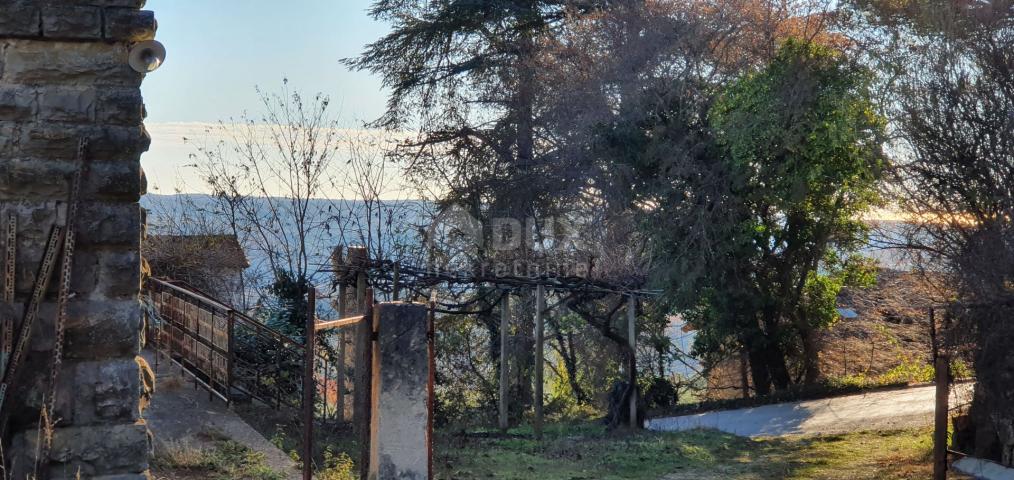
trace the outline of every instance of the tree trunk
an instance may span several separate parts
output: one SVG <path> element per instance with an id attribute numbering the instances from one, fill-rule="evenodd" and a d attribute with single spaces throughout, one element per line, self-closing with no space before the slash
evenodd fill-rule
<path id="1" fill-rule="evenodd" d="M 800 332 L 803 350 L 804 384 L 809 385 L 816 384 L 820 379 L 821 374 L 819 363 L 819 347 L 816 333 L 807 325 L 801 325 Z"/>
<path id="2" fill-rule="evenodd" d="M 772 383 L 776 390 L 785 390 L 792 384 L 786 363 L 785 356 L 782 349 L 776 341 L 769 341 L 769 345 L 764 352 L 771 378 Z"/>
<path id="3" fill-rule="evenodd" d="M 554 332 L 553 336 L 558 346 L 558 350 L 567 375 L 569 384 L 573 395 L 578 404 L 584 405 L 588 403 L 588 398 L 586 394 L 578 381 L 578 371 L 576 354 L 573 345 L 573 334 L 569 333 L 565 334 L 561 332 L 559 325 L 555 322 L 555 318 L 550 317 L 550 323 L 553 327 Z"/>
<path id="4" fill-rule="evenodd" d="M 764 326 L 764 333 L 763 331 L 764 343 L 763 354 L 772 383 L 776 390 L 786 390 L 791 384 L 791 378 L 788 371 L 784 352 L 778 340 L 780 331 L 778 323 L 778 312 L 772 307 L 765 307 L 762 313 L 762 319 Z"/>
<path id="5" fill-rule="evenodd" d="M 750 364 L 750 369 L 757 397 L 761 397 L 769 395 L 771 391 L 771 379 L 766 359 L 761 350 L 754 348 L 748 348 L 748 357 Z"/>
<path id="6" fill-rule="evenodd" d="M 978 317 L 978 342 L 979 350 L 975 359 L 975 369 L 977 381 L 971 412 L 971 419 L 974 425 L 975 435 L 974 456 L 994 460 L 1008 467 L 1014 467 L 1014 355 L 1010 354 L 1011 345 L 1014 345 L 1014 322 L 1010 322 L 1010 308 L 996 308 L 995 311 L 986 311 L 972 312 Z"/>

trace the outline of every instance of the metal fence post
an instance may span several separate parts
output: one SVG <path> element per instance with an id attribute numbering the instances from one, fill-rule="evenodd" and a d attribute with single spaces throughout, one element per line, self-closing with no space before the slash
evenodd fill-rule
<path id="1" fill-rule="evenodd" d="M 234 377 L 235 338 L 235 316 L 234 311 L 230 309 L 227 313 L 227 348 L 228 350 L 226 358 L 227 362 L 226 381 L 226 392 L 227 404 L 232 407 L 232 396 Z"/>
<path id="2" fill-rule="evenodd" d="M 336 388 L 337 394 L 336 403 L 336 407 L 339 422 L 342 423 L 346 420 L 345 412 L 346 368 L 346 330 L 343 328 L 338 330 L 337 335 L 337 361 Z M 347 315 L 347 286 L 342 282 L 338 288 L 338 318 L 345 318 Z"/>
<path id="3" fill-rule="evenodd" d="M 356 401 L 354 405 L 354 430 L 360 441 L 360 475 L 363 480 L 368 479 L 370 464 L 370 450 L 372 402 L 372 373 L 375 330 L 373 299 L 372 289 L 365 289 L 363 309 L 364 315 L 356 329 L 356 354 L 357 358 L 355 392 Z"/>
<path id="4" fill-rule="evenodd" d="M 307 314 L 305 326 L 303 392 L 303 411 L 304 429 L 303 480 L 312 480 L 314 403 L 314 392 L 316 385 L 314 376 L 315 350 L 315 320 L 316 294 L 315 287 L 311 283 L 307 296 Z"/>
<path id="5" fill-rule="evenodd" d="M 949 360 L 948 355 L 940 353 L 935 360 L 936 386 L 936 399 L 934 425 L 933 458 L 934 469 L 933 480 L 945 480 L 947 472 L 947 450 L 949 407 L 948 401 L 950 376 L 949 371 Z"/>

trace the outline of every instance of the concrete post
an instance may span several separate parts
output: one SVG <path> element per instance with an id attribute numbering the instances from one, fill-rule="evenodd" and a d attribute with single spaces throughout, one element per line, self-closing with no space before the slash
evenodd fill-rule
<path id="1" fill-rule="evenodd" d="M 424 304 L 394 302 L 377 304 L 374 311 L 373 325 L 377 334 L 372 364 L 371 424 L 369 474 L 369 480 L 425 479 L 429 477 L 429 387 L 430 364 L 427 333 L 428 313 Z"/>

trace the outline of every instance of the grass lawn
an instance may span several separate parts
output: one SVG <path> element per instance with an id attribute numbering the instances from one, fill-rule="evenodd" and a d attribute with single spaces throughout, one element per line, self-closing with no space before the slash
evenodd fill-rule
<path id="1" fill-rule="evenodd" d="M 931 477 L 931 428 L 812 437 L 794 437 L 753 440 L 719 432 L 702 430 L 676 433 L 638 432 L 608 432 L 598 423 L 547 424 L 544 441 L 535 441 L 528 427 L 515 428 L 503 436 L 496 431 L 461 434 L 438 430 L 434 447 L 434 466 L 437 479 L 488 479 L 595 480 L 625 479 L 636 480 L 801 479 L 842 480 L 865 479 L 926 479 Z M 353 460 L 360 457 L 349 431 L 321 427 L 318 449 L 340 461 L 316 460 L 321 468 L 314 477 L 324 480 L 355 480 Z M 287 452 L 298 452 L 298 430 L 293 423 L 266 415 L 244 416 L 251 424 Z M 264 478 L 260 477 L 224 477 L 229 478 Z"/>
<path id="2" fill-rule="evenodd" d="M 602 427 L 586 425 L 575 427 L 553 427 L 547 430 L 543 443 L 532 440 L 525 431 L 512 431 L 514 437 L 464 435 L 442 436 L 438 439 L 435 456 L 437 479 L 524 479 L 557 480 L 658 479 L 671 480 L 694 479 L 925 479 L 931 476 L 931 431 L 927 429 L 884 432 L 869 432 L 817 437 L 778 438 L 753 440 L 713 431 L 698 431 L 675 433 L 656 433 L 650 432 L 607 434 Z"/>

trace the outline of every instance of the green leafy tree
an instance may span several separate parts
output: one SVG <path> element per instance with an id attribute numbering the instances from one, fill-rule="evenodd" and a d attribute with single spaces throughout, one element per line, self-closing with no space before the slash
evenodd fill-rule
<path id="1" fill-rule="evenodd" d="M 800 351 L 805 382 L 814 383 L 820 377 L 816 331 L 834 321 L 834 299 L 846 280 L 859 280 L 857 258 L 848 255 L 862 246 L 868 232 L 861 215 L 878 202 L 878 186 L 885 162 L 881 149 L 885 121 L 874 112 L 869 89 L 870 73 L 835 50 L 815 44 L 788 40 L 768 67 L 733 84 L 712 107 L 710 119 L 736 186 L 734 190 L 745 214 L 739 240 L 745 242 L 738 250 L 745 256 L 733 260 L 747 265 L 757 319 L 766 339 L 749 352 L 757 358 L 757 347 L 776 352 Z M 767 369 L 776 388 L 785 388 L 792 381 L 782 359 L 768 354 Z M 763 392 L 764 368 L 753 375 L 759 392 Z"/>
<path id="2" fill-rule="evenodd" d="M 868 266 L 852 254 L 865 242 L 867 230 L 861 215 L 878 202 L 878 186 L 886 163 L 880 149 L 885 121 L 874 112 L 869 89 L 869 73 L 840 52 L 820 45 L 789 39 L 765 68 L 734 81 L 711 101 L 706 94 L 689 109 L 686 101 L 657 116 L 657 122 L 643 126 L 636 138 L 644 152 L 634 158 L 635 165 L 661 178 L 651 183 L 657 207 L 646 209 L 647 227 L 653 236 L 656 256 L 667 261 L 661 272 L 675 308 L 685 311 L 700 332 L 694 349 L 713 360 L 744 349 L 748 353 L 754 385 L 759 395 L 768 393 L 771 385 L 781 390 L 798 381 L 815 382 L 820 375 L 816 332 L 835 321 L 834 300 L 843 285 L 869 281 Z M 678 169 L 659 169 L 658 151 L 691 152 Z M 665 142 L 678 142 L 693 148 L 666 146 Z"/>

